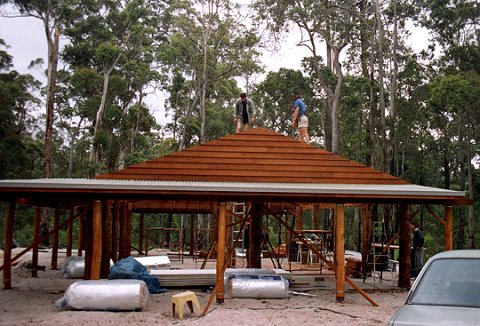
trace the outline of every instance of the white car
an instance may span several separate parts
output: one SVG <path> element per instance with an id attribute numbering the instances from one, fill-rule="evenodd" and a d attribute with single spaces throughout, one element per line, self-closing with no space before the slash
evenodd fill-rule
<path id="1" fill-rule="evenodd" d="M 387 324 L 392 326 L 431 325 L 446 325 L 450 326 L 463 325 L 480 325 L 480 250 L 454 250 L 440 253 L 430 258 L 415 281 L 409 293 L 405 304 L 390 320 Z"/>

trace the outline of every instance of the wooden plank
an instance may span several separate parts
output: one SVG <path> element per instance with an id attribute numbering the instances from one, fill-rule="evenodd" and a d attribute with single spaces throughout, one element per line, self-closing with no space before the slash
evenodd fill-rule
<path id="1" fill-rule="evenodd" d="M 357 167 L 362 168 L 363 166 L 351 161 L 343 161 L 332 159 L 313 159 L 309 154 L 308 159 L 299 159 L 295 156 L 288 158 L 278 155 L 280 156 L 276 158 L 252 157 L 248 156 L 240 157 L 236 155 L 227 157 L 223 155 L 207 156 L 176 156 L 172 155 L 134 165 L 136 167 L 148 166 L 152 164 L 179 163 L 213 163 L 211 162 L 222 164 L 247 164 L 254 165 L 258 164 L 267 165 L 291 165 L 296 162 L 300 163 L 304 166 L 333 167 Z"/>
<path id="2" fill-rule="evenodd" d="M 236 170 L 240 168 L 245 170 L 252 171 L 268 169 L 274 171 L 291 171 L 292 167 L 295 163 L 294 161 L 284 162 L 269 160 L 259 160 L 256 162 L 249 162 L 231 159 L 229 160 L 220 160 L 216 159 L 214 160 L 202 162 L 198 160 L 186 160 L 183 162 L 159 162 L 138 164 L 127 169 L 119 170 L 118 173 L 121 173 L 121 171 L 136 170 L 140 171 L 150 169 L 177 169 L 212 170 L 218 169 L 225 170 Z M 310 162 L 306 163 L 300 163 L 304 172 L 309 171 L 340 172 L 352 174 L 353 173 L 383 174 L 381 172 L 362 168 L 363 167 L 354 166 L 346 164 L 340 166 L 334 162 L 320 164 L 311 164 L 315 162 Z"/>
<path id="3" fill-rule="evenodd" d="M 440 218 L 433 210 L 429 205 L 425 205 L 425 206 L 431 215 L 441 224 L 445 227 L 445 221 Z"/>
<path id="4" fill-rule="evenodd" d="M 254 176 L 258 175 L 263 176 L 283 176 L 291 174 L 291 168 L 292 164 L 288 165 L 266 165 L 258 164 L 253 166 L 251 165 L 219 164 L 215 163 L 209 164 L 184 163 L 180 164 L 168 164 L 156 166 L 155 165 L 136 167 L 117 171 L 113 174 L 130 174 L 134 173 L 139 174 L 166 174 L 179 175 L 194 175 L 198 174 L 203 175 L 246 176 L 250 175 Z M 309 166 L 302 166 L 302 171 L 309 174 L 312 177 L 317 177 L 344 178 L 361 179 L 371 178 L 397 181 L 396 177 L 384 176 L 381 172 L 352 168 L 321 167 Z"/>

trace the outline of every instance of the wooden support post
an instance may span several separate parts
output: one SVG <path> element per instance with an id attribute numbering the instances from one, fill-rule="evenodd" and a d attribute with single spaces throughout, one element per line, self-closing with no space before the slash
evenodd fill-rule
<path id="1" fill-rule="evenodd" d="M 297 206 L 295 212 L 295 230 L 302 230 L 304 229 L 303 216 L 303 207 L 301 206 Z"/>
<path id="2" fill-rule="evenodd" d="M 128 238 L 127 231 L 128 233 L 127 211 L 127 203 L 123 201 L 120 204 L 119 227 L 119 254 L 118 259 L 121 260 L 119 259 L 127 258 L 130 254 L 130 246 L 128 242 Z"/>
<path id="3" fill-rule="evenodd" d="M 85 215 L 88 213 L 84 210 L 83 210 L 80 217 L 79 218 L 79 229 L 77 241 L 77 256 L 82 256 L 82 249 L 83 251 L 85 245 L 84 240 L 85 220 Z"/>
<path id="4" fill-rule="evenodd" d="M 37 277 L 38 271 L 38 258 L 40 239 L 40 226 L 41 212 L 41 208 L 36 206 L 34 214 L 34 223 L 33 238 L 32 259 L 32 272 L 31 270 L 32 277 Z"/>
<path id="5" fill-rule="evenodd" d="M 132 234 L 132 223 L 133 209 L 133 205 L 131 202 L 127 202 L 126 209 L 126 227 L 127 225 L 126 233 L 126 243 L 127 247 L 126 248 L 126 252 L 128 253 L 127 257 L 132 255 L 131 254 Z"/>
<path id="6" fill-rule="evenodd" d="M 227 248 L 227 252 L 234 252 L 235 248 L 234 247 L 234 231 L 235 227 L 233 224 L 234 220 L 233 215 L 233 210 L 232 205 L 227 205 L 226 213 L 227 227 L 227 238 L 226 242 Z M 235 267 L 235 260 L 236 258 L 234 253 L 228 260 L 227 263 L 227 267 Z"/>
<path id="7" fill-rule="evenodd" d="M 143 242 L 144 228 L 144 213 L 142 212 L 139 217 L 139 221 L 138 244 L 138 254 L 141 255 L 142 255 Z"/>
<path id="8" fill-rule="evenodd" d="M 370 206 L 366 205 L 362 207 L 362 245 L 361 249 L 362 259 L 362 269 L 365 277 L 368 271 L 368 267 L 367 263 L 370 250 L 372 246 L 371 236 L 372 232 L 372 226 L 370 210 Z"/>
<path id="9" fill-rule="evenodd" d="M 344 239 L 344 206 L 341 204 L 337 204 L 335 209 L 336 231 L 335 240 L 336 256 L 336 302 L 343 302 L 345 298 L 345 262 Z"/>
<path id="10" fill-rule="evenodd" d="M 195 254 L 196 250 L 195 245 L 195 216 L 192 212 L 192 214 L 190 214 L 190 247 L 189 254 L 191 255 L 192 259 L 195 259 Z"/>
<path id="11" fill-rule="evenodd" d="M 117 200 L 115 200 L 113 206 L 112 232 L 112 239 L 111 258 L 113 262 L 117 262 L 118 258 L 119 248 L 119 234 L 120 206 L 120 202 Z M 146 248 L 146 255 L 148 255 L 148 248 Z"/>
<path id="12" fill-rule="evenodd" d="M 148 250 L 149 244 L 149 230 L 147 227 L 145 230 L 145 256 L 148 256 L 148 254 L 149 248 Z"/>
<path id="13" fill-rule="evenodd" d="M 84 278 L 86 280 L 92 280 L 93 251 L 93 226 L 94 202 L 92 202 L 92 207 L 85 213 L 85 217 L 83 227 L 83 234 L 82 241 L 84 244 L 84 255 L 85 259 Z"/>
<path id="14" fill-rule="evenodd" d="M 67 232 L 66 257 L 70 257 L 72 256 L 73 236 L 73 222 L 75 214 L 74 210 L 70 210 L 69 219 L 67 223 Z"/>
<path id="15" fill-rule="evenodd" d="M 224 303 L 224 275 L 225 255 L 226 226 L 226 206 L 225 202 L 220 202 L 218 208 L 219 212 L 218 217 L 218 225 L 217 253 L 216 272 L 216 285 L 217 289 L 216 298 L 217 303 Z"/>
<path id="16" fill-rule="evenodd" d="M 453 211 L 452 206 L 445 206 L 445 219 L 444 230 L 445 236 L 444 234 L 445 242 L 445 251 L 448 251 L 453 250 Z"/>
<path id="17" fill-rule="evenodd" d="M 112 200 L 107 200 L 102 202 L 103 209 L 102 230 L 102 249 L 101 268 L 100 277 L 103 279 L 108 279 L 110 268 L 110 261 L 112 257 Z"/>
<path id="18" fill-rule="evenodd" d="M 11 282 L 11 276 L 12 272 L 11 265 L 12 250 L 13 234 L 13 230 L 14 220 L 16 205 L 14 201 L 9 203 L 8 210 L 6 218 L 5 227 L 4 248 L 3 267 L 4 265 L 3 274 L 3 279 L 4 289 L 12 289 Z"/>
<path id="19" fill-rule="evenodd" d="M 403 288 L 410 288 L 410 275 L 411 263 L 410 258 L 411 254 L 410 245 L 410 225 L 409 206 L 405 204 L 401 204 L 400 207 L 399 235 L 399 266 L 398 287 Z"/>
<path id="20" fill-rule="evenodd" d="M 93 223 L 92 241 L 93 239 L 92 248 L 92 256 L 91 265 L 90 280 L 96 280 L 100 279 L 101 264 L 102 252 L 102 202 L 96 199 L 93 204 Z"/>
<path id="21" fill-rule="evenodd" d="M 262 208 L 263 204 L 258 202 L 254 202 L 251 206 L 251 216 L 249 230 L 249 244 L 247 252 L 247 268 L 261 268 L 261 260 L 262 238 Z"/>
<path id="22" fill-rule="evenodd" d="M 320 210 L 319 207 L 319 203 L 313 203 L 312 212 L 312 229 L 317 230 L 321 229 L 320 228 L 320 219 L 319 214 Z"/>
<path id="23" fill-rule="evenodd" d="M 54 216 L 53 237 L 52 246 L 51 265 L 51 269 L 53 270 L 57 270 L 58 257 L 59 239 L 59 224 L 60 212 L 58 208 L 54 209 Z"/>

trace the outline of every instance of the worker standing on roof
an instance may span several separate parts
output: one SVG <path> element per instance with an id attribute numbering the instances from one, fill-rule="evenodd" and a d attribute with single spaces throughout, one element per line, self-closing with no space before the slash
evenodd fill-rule
<path id="1" fill-rule="evenodd" d="M 308 118 L 306 115 L 306 107 L 299 93 L 295 91 L 292 95 L 294 102 L 293 107 L 292 128 L 297 128 L 299 135 L 299 140 L 304 143 L 309 144 L 310 141 L 308 133 Z"/>
<path id="2" fill-rule="evenodd" d="M 237 100 L 235 104 L 234 121 L 237 125 L 236 132 L 237 133 L 241 131 L 243 124 L 244 130 L 248 130 L 249 124 L 254 122 L 254 111 L 255 109 L 253 101 L 247 97 L 246 93 L 240 93 L 240 99 Z"/>

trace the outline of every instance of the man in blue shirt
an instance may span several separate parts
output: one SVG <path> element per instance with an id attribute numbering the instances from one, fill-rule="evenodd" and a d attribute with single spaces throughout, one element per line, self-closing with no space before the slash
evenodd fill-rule
<path id="1" fill-rule="evenodd" d="M 294 91 L 292 95 L 294 102 L 293 109 L 292 128 L 298 128 L 299 140 L 307 144 L 309 144 L 310 141 L 308 133 L 308 118 L 305 113 L 306 113 L 306 107 L 300 96 L 299 92 Z"/>

